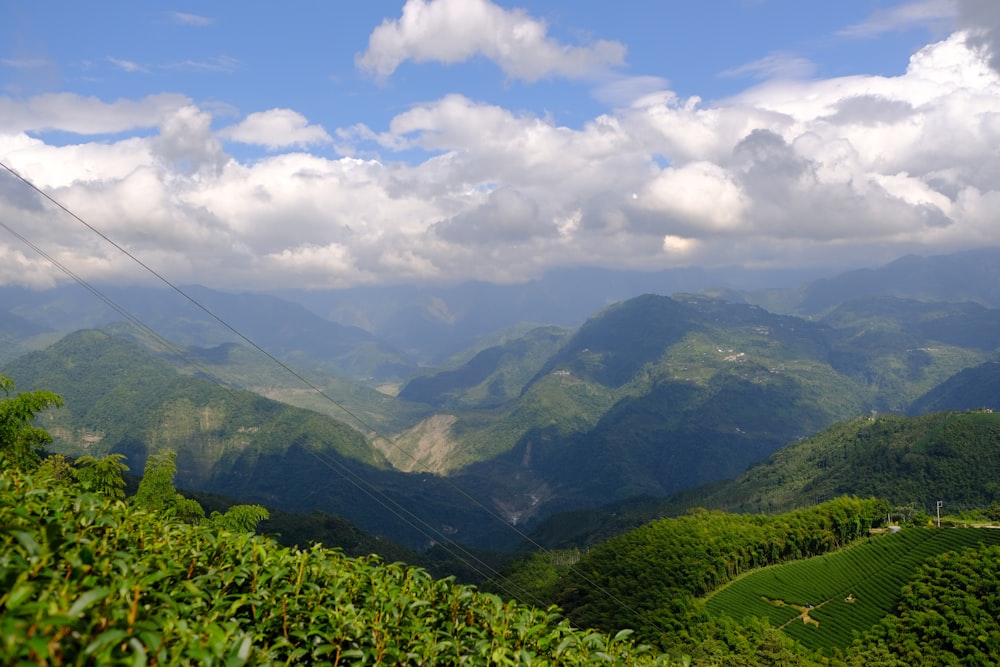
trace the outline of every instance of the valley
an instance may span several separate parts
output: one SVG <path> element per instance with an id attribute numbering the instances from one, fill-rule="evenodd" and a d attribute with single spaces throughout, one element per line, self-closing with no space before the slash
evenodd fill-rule
<path id="1" fill-rule="evenodd" d="M 464 348 L 396 348 L 372 332 L 332 323 L 284 299 L 195 290 L 239 326 L 240 337 L 214 330 L 210 321 L 161 302 L 157 291 L 127 290 L 116 295 L 143 316 L 125 323 L 58 290 L 32 294 L 0 289 L 0 326 L 8 346 L 2 370 L 24 392 L 44 388 L 63 396 L 65 406 L 40 414 L 36 423 L 53 436 L 48 450 L 75 457 L 121 454 L 131 470 L 141 470 L 149 456 L 164 449 L 177 452 L 177 484 L 206 506 L 237 501 L 270 507 L 291 544 L 323 539 L 352 549 L 384 551 L 514 596 L 561 607 L 573 624 L 614 632 L 631 626 L 641 639 L 668 648 L 678 627 L 699 640 L 682 650 L 698 652 L 729 624 L 753 615 L 803 649 L 849 661 L 851 631 L 872 633 L 905 599 L 885 592 L 906 584 L 925 561 L 951 550 L 972 551 L 994 544 L 993 533 L 969 533 L 946 549 L 902 547 L 911 559 L 878 594 L 860 580 L 783 573 L 794 564 L 831 572 L 861 567 L 836 564 L 875 548 L 862 542 L 886 511 L 917 527 L 942 499 L 949 517 L 979 515 L 1000 503 L 1000 406 L 997 395 L 1000 312 L 984 291 L 977 302 L 936 300 L 905 292 L 898 265 L 889 265 L 890 289 L 871 294 L 878 272 L 867 276 L 864 291 L 846 277 L 798 288 L 799 306 L 789 293 L 718 291 L 636 295 L 582 316 L 580 323 L 510 321 Z M 667 551 L 719 529 L 758 555 L 739 565 L 720 551 L 691 557 L 719 574 L 690 588 L 664 589 L 645 572 L 653 555 L 628 566 L 630 540 L 651 539 Z M 794 538 L 773 536 L 767 522 L 810 507 L 819 513 Z M 597 599 L 608 593 L 658 618 L 617 626 L 618 605 Z M 828 591 L 759 583 L 767 572 L 833 587 Z M 900 540 L 940 540 L 913 527 L 876 541 L 880 550 Z M 872 595 L 884 595 L 855 626 L 837 619 L 868 604 Z M 860 513 L 846 534 L 841 512 Z M 945 260 L 932 257 L 918 269 L 925 273 Z M 794 542 L 830 533 L 829 543 Z M 957 255 L 948 271 L 959 265 L 982 266 Z M 846 285 L 837 302 L 830 299 L 838 280 Z M 574 581 L 581 570 L 597 580 Z"/>

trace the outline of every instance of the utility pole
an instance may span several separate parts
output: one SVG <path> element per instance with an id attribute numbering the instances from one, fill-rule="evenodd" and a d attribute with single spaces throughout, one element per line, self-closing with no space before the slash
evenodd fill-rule
<path id="1" fill-rule="evenodd" d="M 942 506 L 944 501 L 938 500 L 936 504 L 937 514 L 937 527 L 940 528 L 941 524 L 940 515 Z"/>

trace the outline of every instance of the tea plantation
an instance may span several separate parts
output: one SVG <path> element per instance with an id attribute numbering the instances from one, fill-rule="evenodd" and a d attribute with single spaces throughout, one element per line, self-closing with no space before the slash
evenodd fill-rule
<path id="1" fill-rule="evenodd" d="M 908 528 L 898 533 L 873 537 L 838 552 L 753 571 L 716 592 L 706 602 L 706 610 L 713 615 L 724 615 L 739 620 L 753 616 L 767 619 L 803 645 L 812 649 L 846 648 L 856 636 L 865 633 L 896 608 L 903 596 L 903 588 L 927 560 L 945 552 L 1000 545 L 1000 530 L 980 528 Z"/>

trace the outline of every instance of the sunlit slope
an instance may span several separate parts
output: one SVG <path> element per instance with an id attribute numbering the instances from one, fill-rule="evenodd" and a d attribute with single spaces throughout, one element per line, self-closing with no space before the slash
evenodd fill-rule
<path id="1" fill-rule="evenodd" d="M 681 503 L 748 511 L 780 511 L 803 504 L 815 503 L 845 493 L 883 497 L 897 504 L 926 508 L 943 499 L 952 510 L 975 506 L 982 507 L 1000 499 L 996 484 L 1000 471 L 1000 413 L 971 411 L 933 413 L 917 417 L 890 415 L 857 418 L 839 423 L 813 436 L 790 444 L 730 482 L 713 489 L 689 491 L 678 498 Z"/>
<path id="2" fill-rule="evenodd" d="M 177 487 L 226 495 L 245 501 L 297 512 L 317 510 L 346 517 L 364 530 L 419 548 L 451 538 L 461 541 L 516 540 L 516 536 L 440 478 L 395 472 L 361 432 L 325 415 L 276 402 L 246 391 L 225 388 L 202 379 L 181 375 L 164 360 L 129 341 L 97 331 L 81 331 L 40 352 L 23 356 L 4 369 L 22 390 L 45 387 L 65 398 L 65 407 L 45 412 L 39 423 L 54 435 L 53 449 L 74 455 L 116 452 L 124 454 L 131 469 L 140 472 L 149 453 L 171 448 L 177 452 Z"/>
<path id="3" fill-rule="evenodd" d="M 882 618 L 892 613 L 902 597 L 903 588 L 914 576 L 919 566 L 931 557 L 950 551 L 1000 545 L 1000 531 L 992 529 L 958 528 L 951 529 L 909 528 L 898 533 L 878 536 L 862 541 L 842 551 L 750 572 L 709 597 L 705 606 L 711 614 L 729 616 L 736 620 L 751 616 L 764 618 L 810 649 L 846 648 L 856 635 L 867 631 Z"/>
<path id="4" fill-rule="evenodd" d="M 697 297 L 673 298 L 648 295 L 612 306 L 592 318 L 555 354 L 526 388 L 519 399 L 502 411 L 458 414 L 452 430 L 475 450 L 490 442 L 494 454 L 509 450 L 494 462 L 507 467 L 508 474 L 534 475 L 578 503 L 606 502 L 641 493 L 664 495 L 683 488 L 737 474 L 789 441 L 814 432 L 841 418 L 867 411 L 870 401 L 869 393 L 831 367 L 826 327 L 793 318 L 777 316 L 755 307 Z"/>

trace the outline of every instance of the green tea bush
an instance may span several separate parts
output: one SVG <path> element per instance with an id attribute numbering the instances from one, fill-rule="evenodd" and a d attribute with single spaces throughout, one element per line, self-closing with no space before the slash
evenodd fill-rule
<path id="1" fill-rule="evenodd" d="M 264 537 L 181 523 L 172 514 L 137 510 L 122 502 L 69 485 L 44 485 L 21 473 L 0 456 L 0 663 L 7 665 L 215 665 L 327 664 L 332 665 L 668 665 L 668 659 L 632 642 L 627 631 L 613 637 L 573 628 L 555 609 L 537 609 L 430 576 L 426 571 L 369 557 L 355 560 L 317 546 L 306 550 L 282 548 Z"/>

